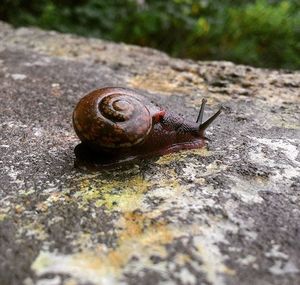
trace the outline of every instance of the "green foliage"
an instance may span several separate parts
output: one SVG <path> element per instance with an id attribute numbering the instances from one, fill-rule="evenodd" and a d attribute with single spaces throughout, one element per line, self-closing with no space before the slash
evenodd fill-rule
<path id="1" fill-rule="evenodd" d="M 244 55 L 250 55 L 243 60 L 246 63 L 257 65 L 288 67 L 300 67 L 300 39 L 299 35 L 300 21 L 300 14 L 298 10 L 298 17 L 291 17 L 293 5 L 287 1 L 282 1 L 275 6 L 270 6 L 265 0 L 260 0 L 251 5 L 246 5 L 244 9 L 239 8 L 229 9 L 229 17 L 227 25 L 230 32 L 224 41 L 228 43 L 225 56 L 235 61 Z"/>
<path id="2" fill-rule="evenodd" d="M 0 18 L 11 23 L 16 26 L 25 25 L 34 25 L 49 29 L 89 36 L 153 47 L 163 50 L 175 56 L 192 58 L 196 59 L 231 60 L 235 62 L 265 67 L 286 68 L 292 68 L 296 69 L 300 67 L 300 3 L 296 0 L 251 0 L 148 0 L 74 0 L 41 0 L 37 1 L 19 0 L 2 0 L 0 7 Z"/>

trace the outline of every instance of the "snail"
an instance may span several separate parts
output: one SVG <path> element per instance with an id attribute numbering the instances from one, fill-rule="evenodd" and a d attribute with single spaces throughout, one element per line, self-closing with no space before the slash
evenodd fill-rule
<path id="1" fill-rule="evenodd" d="M 204 122 L 202 122 L 206 101 L 204 98 L 196 121 L 195 122 L 189 121 L 162 108 L 155 104 L 140 93 L 131 89 L 118 87 L 107 87 L 92 91 L 81 99 L 75 108 L 73 115 L 73 123 L 75 131 L 82 143 L 75 148 L 76 159 L 91 160 L 100 165 L 115 165 L 125 161 L 152 156 L 158 156 L 181 150 L 200 148 L 204 146 L 206 138 L 204 133 L 206 128 L 216 119 L 221 112 L 221 108 L 212 116 Z"/>

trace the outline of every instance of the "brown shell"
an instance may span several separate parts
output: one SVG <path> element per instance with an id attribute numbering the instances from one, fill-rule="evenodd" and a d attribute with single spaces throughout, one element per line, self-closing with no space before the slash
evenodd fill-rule
<path id="1" fill-rule="evenodd" d="M 98 89 L 90 93 L 81 99 L 74 110 L 73 117 L 73 122 L 76 133 L 82 142 L 86 142 L 96 148 L 106 149 L 130 147 L 137 144 L 141 143 L 146 137 L 152 129 L 152 119 L 151 110 L 139 95 L 129 89 L 112 87 L 114 88 L 106 88 Z"/>

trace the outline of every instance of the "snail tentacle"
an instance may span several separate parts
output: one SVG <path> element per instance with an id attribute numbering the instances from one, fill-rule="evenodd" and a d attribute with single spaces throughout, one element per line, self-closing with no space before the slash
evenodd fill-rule
<path id="1" fill-rule="evenodd" d="M 196 123 L 200 123 L 200 125 L 202 124 L 204 112 L 205 106 L 207 101 L 204 97 L 202 100 L 202 102 L 199 113 L 197 118 Z"/>
<path id="2" fill-rule="evenodd" d="M 221 114 L 223 108 L 221 107 L 216 113 L 203 123 L 199 125 L 199 131 L 204 132 L 206 128 L 210 126 L 213 121 Z"/>

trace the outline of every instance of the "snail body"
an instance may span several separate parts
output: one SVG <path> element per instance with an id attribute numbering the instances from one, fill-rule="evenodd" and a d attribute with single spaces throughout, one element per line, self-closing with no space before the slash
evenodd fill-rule
<path id="1" fill-rule="evenodd" d="M 204 131 L 220 113 L 221 109 L 204 123 L 202 121 L 205 103 L 204 99 L 196 122 L 188 121 L 158 106 L 150 101 L 143 95 L 131 89 L 116 87 L 108 87 L 95 90 L 83 97 L 76 106 L 73 115 L 73 123 L 75 131 L 82 143 L 78 150 L 75 149 L 76 156 L 82 158 L 87 155 L 96 159 L 98 164 L 111 165 L 137 158 L 157 155 L 161 155 L 185 149 L 191 149 L 203 147 L 205 144 L 205 138 Z"/>

